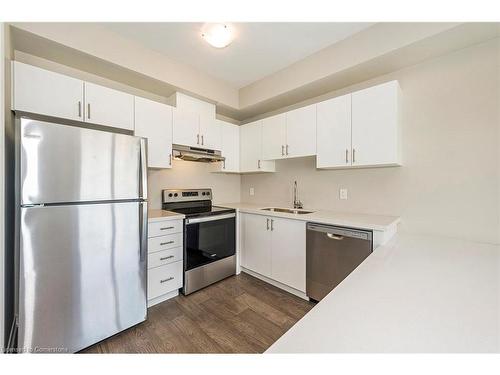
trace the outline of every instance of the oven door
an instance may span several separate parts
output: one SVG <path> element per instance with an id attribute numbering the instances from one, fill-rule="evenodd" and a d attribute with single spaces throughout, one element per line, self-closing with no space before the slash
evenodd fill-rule
<path id="1" fill-rule="evenodd" d="M 236 243 L 235 235 L 236 223 L 236 213 L 228 213 L 230 214 L 217 215 L 198 218 L 186 219 L 185 234 L 185 270 L 187 271 L 230 256 L 235 255 Z"/>

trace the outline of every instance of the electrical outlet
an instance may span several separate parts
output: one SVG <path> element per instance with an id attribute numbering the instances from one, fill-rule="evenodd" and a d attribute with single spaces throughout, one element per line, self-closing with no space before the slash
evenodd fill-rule
<path id="1" fill-rule="evenodd" d="M 345 188 L 341 188 L 339 191 L 339 198 L 342 200 L 347 200 L 348 198 L 348 190 Z"/>
<path id="2" fill-rule="evenodd" d="M 256 195 L 255 194 L 255 191 L 253 187 L 250 187 L 249 191 L 249 195 L 252 196 Z"/>

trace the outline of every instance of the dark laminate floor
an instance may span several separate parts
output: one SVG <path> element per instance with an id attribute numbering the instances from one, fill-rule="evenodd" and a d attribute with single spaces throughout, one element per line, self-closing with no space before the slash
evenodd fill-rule
<path id="1" fill-rule="evenodd" d="M 147 321 L 85 350 L 84 353 L 262 353 L 313 307 L 313 303 L 308 302 L 241 272 L 238 276 L 231 277 L 188 296 L 179 296 L 150 308 Z"/>

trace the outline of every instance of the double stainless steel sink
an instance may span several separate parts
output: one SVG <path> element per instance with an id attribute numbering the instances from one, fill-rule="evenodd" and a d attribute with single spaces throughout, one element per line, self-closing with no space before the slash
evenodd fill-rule
<path id="1" fill-rule="evenodd" d="M 310 211 L 299 209 L 279 208 L 274 207 L 270 207 L 268 208 L 264 208 L 260 210 L 283 213 L 296 214 L 307 214 L 312 213 L 315 211 Z"/>

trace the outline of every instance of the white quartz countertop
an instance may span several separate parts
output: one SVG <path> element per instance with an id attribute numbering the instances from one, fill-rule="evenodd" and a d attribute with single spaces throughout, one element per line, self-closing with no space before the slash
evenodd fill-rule
<path id="1" fill-rule="evenodd" d="M 263 211 L 262 208 L 273 207 L 280 207 L 280 206 L 252 204 L 244 203 L 224 203 L 216 205 L 236 209 L 241 212 L 254 213 L 260 214 L 268 216 L 273 216 L 293 219 L 313 222 L 334 225 L 379 231 L 387 231 L 396 225 L 400 222 L 400 218 L 395 216 L 373 215 L 364 214 L 342 213 L 324 210 L 310 210 L 315 212 L 308 214 L 295 214 L 267 211 Z M 291 207 L 282 207 L 286 209 Z"/>
<path id="2" fill-rule="evenodd" d="M 159 221 L 184 219 L 185 215 L 177 213 L 170 211 L 158 209 L 149 209 L 148 212 L 148 221 L 151 222 Z"/>
<path id="3" fill-rule="evenodd" d="M 500 352 L 500 246 L 439 237 L 398 234 L 389 242 L 372 253 L 359 267 L 276 342 L 268 349 L 268 353 L 364 352 Z"/>

